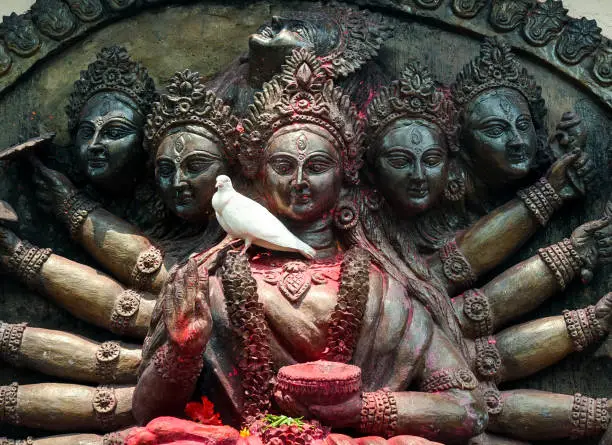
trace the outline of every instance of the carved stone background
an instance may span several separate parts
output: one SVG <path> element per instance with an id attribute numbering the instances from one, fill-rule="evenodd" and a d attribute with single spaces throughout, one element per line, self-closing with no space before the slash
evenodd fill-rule
<path id="1" fill-rule="evenodd" d="M 247 50 L 247 37 L 272 15 L 287 9 L 308 9 L 314 2 L 257 1 L 245 2 L 219 1 L 193 2 L 168 8 L 158 6 L 128 11 L 129 18 L 85 32 L 93 24 L 80 21 L 69 39 L 62 43 L 39 34 L 41 45 L 36 54 L 26 59 L 9 52 L 15 62 L 8 73 L 0 79 L 0 147 L 11 145 L 39 132 L 40 127 L 57 132 L 56 142 L 59 146 L 42 154 L 48 164 L 69 170 L 71 152 L 64 109 L 73 82 L 102 47 L 118 43 L 126 46 L 132 57 L 146 65 L 158 86 L 164 84 L 177 69 L 191 68 L 210 78 Z M 593 79 L 594 58 L 590 54 L 577 65 L 571 66 L 558 62 L 553 66 L 540 58 L 554 62 L 558 38 L 543 47 L 536 47 L 526 42 L 519 24 L 516 29 L 505 33 L 511 43 L 526 50 L 518 53 L 541 85 L 549 109 L 548 122 L 551 131 L 563 112 L 574 107 L 585 120 L 589 129 L 587 149 L 599 167 L 600 187 L 588 196 L 585 202 L 568 206 L 514 258 L 496 272 L 536 252 L 537 247 L 561 240 L 579 223 L 598 217 L 612 191 L 612 183 L 609 179 L 612 156 L 612 88 Z M 385 44 L 380 53 L 380 60 L 393 78 L 397 77 L 408 59 L 414 57 L 429 66 L 434 76 L 444 82 L 451 82 L 461 66 L 478 53 L 480 34 L 497 34 L 489 21 L 491 0 L 470 20 L 460 19 L 453 11 L 449 0 L 419 2 L 423 4 L 441 4 L 435 10 L 418 7 L 415 2 L 392 0 L 359 0 L 353 3 L 374 5 L 374 9 L 394 17 L 398 24 L 396 35 Z M 73 246 L 64 229 L 39 212 L 34 205 L 30 171 L 26 164 L 0 162 L 0 198 L 13 204 L 21 218 L 19 232 L 23 237 L 77 261 L 91 262 L 83 252 Z M 577 391 L 593 396 L 610 396 L 612 385 L 612 343 L 609 339 L 606 345 L 573 356 L 516 386 L 570 393 Z M 27 321 L 33 326 L 66 330 L 101 341 L 111 340 L 114 336 L 77 320 L 65 311 L 9 279 L 0 275 L 0 319 L 13 323 Z M 608 270 L 599 269 L 593 282 L 587 289 L 578 282 L 525 319 L 560 314 L 563 308 L 578 308 L 594 302 L 607 290 L 612 290 L 612 282 L 607 282 Z M 30 371 L 18 370 L 0 363 L 0 384 L 7 384 L 18 379 L 21 384 L 48 381 L 48 377 Z M 2 435 L 17 437 L 27 432 L 19 429 L 6 428 Z M 54 56 L 43 57 L 53 49 L 65 47 Z M 107 6 L 113 1 L 107 0 L 106 17 L 114 15 Z M 2 53 L 0 49 L 0 72 L 2 64 Z"/>

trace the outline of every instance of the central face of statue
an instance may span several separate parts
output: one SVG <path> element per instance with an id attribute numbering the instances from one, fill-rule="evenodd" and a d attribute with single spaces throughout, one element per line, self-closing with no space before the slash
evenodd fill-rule
<path id="1" fill-rule="evenodd" d="M 224 159 L 220 144 L 201 134 L 196 134 L 186 130 L 166 136 L 159 145 L 155 161 L 155 175 L 160 195 L 166 206 L 178 216 L 186 220 L 195 222 L 207 220 L 212 210 L 211 200 L 215 190 L 216 176 L 228 173 L 228 166 Z"/>
<path id="2" fill-rule="evenodd" d="M 374 181 L 385 198 L 402 217 L 417 214 L 422 212 L 439 202 L 447 184 L 448 176 L 448 160 L 446 143 L 441 131 L 429 123 L 408 119 L 403 119 L 396 122 L 382 134 L 376 158 L 372 160 Z"/>
<path id="3" fill-rule="evenodd" d="M 119 93 L 102 93 L 93 97 L 86 103 L 81 111 L 75 142 L 81 169 L 95 186 L 107 191 L 121 191 L 127 180 L 134 178 L 136 172 L 140 172 L 144 166 L 144 152 L 142 148 L 142 130 L 144 123 L 144 118 L 129 98 Z"/>
<path id="4" fill-rule="evenodd" d="M 324 129 L 311 129 L 296 125 L 294 129 L 273 136 L 267 147 L 263 167 L 263 191 L 269 209 L 274 215 L 301 222 L 312 222 L 318 220 L 333 209 L 339 196 L 342 184 L 342 175 L 340 155 L 332 142 L 331 135 L 326 135 Z"/>
<path id="5" fill-rule="evenodd" d="M 484 92 L 471 103 L 466 114 L 463 135 L 464 148 L 468 153 L 476 169 L 477 174 L 484 178 L 486 182 L 494 184 L 520 179 L 527 175 L 534 161 L 537 147 L 537 138 L 532 118 L 527 101 L 519 92 L 506 88 Z"/>

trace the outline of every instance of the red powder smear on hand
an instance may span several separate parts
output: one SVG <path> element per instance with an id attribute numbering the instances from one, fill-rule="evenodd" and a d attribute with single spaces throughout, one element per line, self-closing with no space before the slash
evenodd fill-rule
<path id="1" fill-rule="evenodd" d="M 219 414 L 214 412 L 214 405 L 206 396 L 201 396 L 202 403 L 194 402 L 188 403 L 185 408 L 185 413 L 192 421 L 207 425 L 223 425 Z"/>

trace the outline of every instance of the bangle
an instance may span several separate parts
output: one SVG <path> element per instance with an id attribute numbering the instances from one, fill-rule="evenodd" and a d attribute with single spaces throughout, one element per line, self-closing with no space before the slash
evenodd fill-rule
<path id="1" fill-rule="evenodd" d="M 92 402 L 95 418 L 101 430 L 106 431 L 113 431 L 116 427 L 115 413 L 117 406 L 117 400 L 114 388 L 105 386 L 100 386 L 96 388 Z"/>
<path id="2" fill-rule="evenodd" d="M 39 274 L 42 267 L 51 255 L 52 250 L 47 248 L 39 248 L 26 241 L 20 241 L 10 257 L 8 265 L 9 270 L 17 275 L 17 277 L 29 287 L 33 289 L 37 287 Z"/>
<path id="3" fill-rule="evenodd" d="M 19 426 L 20 420 L 17 409 L 18 397 L 18 383 L 12 383 L 11 385 L 5 386 L 0 386 L 0 423 L 7 423 Z"/>
<path id="4" fill-rule="evenodd" d="M 575 249 L 573 245 L 569 239 L 565 239 L 560 242 L 538 250 L 538 254 L 550 270 L 563 290 L 569 284 L 580 270 L 583 263 L 582 259 Z"/>
<path id="5" fill-rule="evenodd" d="M 446 244 L 440 249 L 439 254 L 443 267 L 444 273 L 448 280 L 457 285 L 464 287 L 469 287 L 476 279 L 468 260 L 459 249 L 455 240 L 453 239 Z"/>
<path id="6" fill-rule="evenodd" d="M 545 178 L 541 178 L 534 185 L 518 191 L 517 195 L 524 203 L 529 210 L 542 226 L 546 225 L 554 212 L 562 206 L 563 200 Z"/>
<path id="7" fill-rule="evenodd" d="M 436 371 L 421 383 L 421 389 L 422 391 L 431 393 L 445 391 L 452 389 L 468 390 L 472 390 L 476 388 L 478 384 L 477 380 L 473 373 L 468 369 L 460 368 L 444 368 Z"/>
<path id="8" fill-rule="evenodd" d="M 478 373 L 482 378 L 495 380 L 498 376 L 501 366 L 501 358 L 494 337 L 490 336 L 486 337 L 480 337 L 475 340 L 475 344 L 476 360 L 475 358 L 476 369 Z"/>
<path id="9" fill-rule="evenodd" d="M 113 382 L 114 380 L 121 353 L 121 348 L 119 342 L 108 341 L 99 345 L 96 351 L 95 357 L 96 357 L 95 373 L 99 378 L 98 382 L 100 383 Z"/>
<path id="10" fill-rule="evenodd" d="M 203 355 L 198 355 L 184 356 L 171 347 L 166 343 L 155 352 L 153 359 L 154 368 L 157 374 L 164 380 L 173 384 L 178 384 L 182 387 L 191 387 L 197 380 L 203 367 Z"/>
<path id="11" fill-rule="evenodd" d="M 492 320 L 489 302 L 487 296 L 479 289 L 470 289 L 462 294 L 463 298 L 463 312 L 466 318 L 471 321 L 474 327 L 475 337 L 482 337 L 492 334 Z"/>
<path id="12" fill-rule="evenodd" d="M 591 305 L 586 308 L 572 311 L 564 310 L 563 315 L 568 333 L 572 341 L 575 351 L 580 351 L 604 337 L 605 332 L 595 314 L 595 306 Z"/>
<path id="13" fill-rule="evenodd" d="M 109 329 L 114 333 L 121 335 L 128 333 L 129 329 L 135 320 L 139 309 L 141 298 L 141 294 L 131 289 L 125 289 L 118 296 L 111 314 L 110 324 Z"/>
<path id="14" fill-rule="evenodd" d="M 154 246 L 150 246 L 148 249 L 140 253 L 131 275 L 131 282 L 134 287 L 138 289 L 144 289 L 149 285 L 152 277 L 161 267 L 163 262 L 163 254 L 161 250 Z"/>
<path id="15" fill-rule="evenodd" d="M 574 439 L 597 436 L 606 430 L 610 421 L 606 398 L 600 398 L 596 399 L 587 397 L 578 393 L 574 395 L 570 418 L 572 425 L 571 438 Z"/>
<path id="16" fill-rule="evenodd" d="M 13 324 L 4 323 L 0 322 L 0 358 L 12 365 L 16 367 L 20 366 L 19 359 L 19 352 L 21 345 L 24 332 L 27 326 L 27 323 Z"/>
<path id="17" fill-rule="evenodd" d="M 0 437 L 0 445 L 34 445 L 34 439 L 30 436 L 23 440 L 14 440 L 3 437 Z M 106 445 L 106 443 L 102 444 Z M 123 442 L 122 444 L 119 445 L 123 445 Z"/>
<path id="18" fill-rule="evenodd" d="M 85 194 L 81 192 L 74 192 L 66 198 L 62 204 L 62 211 L 61 216 L 67 225 L 72 237 L 76 237 L 79 230 L 87 218 L 90 212 L 99 207 L 99 204 L 92 200 Z"/>
<path id="19" fill-rule="evenodd" d="M 386 389 L 373 392 L 362 393 L 362 405 L 360 425 L 360 432 L 371 435 L 377 435 L 387 437 L 394 437 L 397 426 L 398 418 L 396 400 L 392 393 Z"/>

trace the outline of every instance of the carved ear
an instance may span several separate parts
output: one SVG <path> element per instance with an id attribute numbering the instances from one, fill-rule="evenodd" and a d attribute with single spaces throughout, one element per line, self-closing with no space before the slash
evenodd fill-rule
<path id="1" fill-rule="evenodd" d="M 444 194 L 445 198 L 454 202 L 464 199 L 466 192 L 466 177 L 465 170 L 457 159 L 451 159 L 449 164 L 447 185 Z"/>

